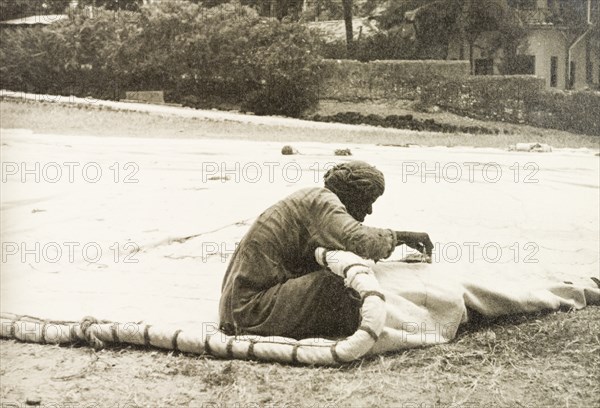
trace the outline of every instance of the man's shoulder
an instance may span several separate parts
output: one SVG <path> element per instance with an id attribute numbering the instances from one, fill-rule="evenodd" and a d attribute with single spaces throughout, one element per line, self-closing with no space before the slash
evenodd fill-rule
<path id="1" fill-rule="evenodd" d="M 262 213 L 259 218 L 263 221 L 271 218 L 275 216 L 291 217 L 295 214 L 304 214 L 317 210 L 321 210 L 325 207 L 334 206 L 338 205 L 339 201 L 336 195 L 326 188 L 320 187 L 307 187 L 297 190 L 274 204 Z"/>
<path id="2" fill-rule="evenodd" d="M 322 187 L 306 187 L 308 188 L 303 188 L 297 191 L 288 197 L 291 201 L 302 201 L 306 203 L 321 205 L 329 205 L 338 206 L 342 205 L 342 204 L 337 195 L 330 190 L 326 188 Z"/>
<path id="3" fill-rule="evenodd" d="M 308 187 L 298 190 L 289 197 L 300 198 L 308 198 L 319 199 L 317 198 L 329 199 L 337 196 L 332 192 L 326 188 L 322 187 Z"/>

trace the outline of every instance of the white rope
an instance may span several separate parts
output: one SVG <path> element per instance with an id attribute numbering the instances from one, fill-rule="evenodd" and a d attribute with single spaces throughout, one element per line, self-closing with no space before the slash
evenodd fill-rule
<path id="1" fill-rule="evenodd" d="M 41 319 L 7 313 L 0 314 L 0 337 L 3 338 L 43 344 L 65 344 L 85 342 L 96 348 L 103 348 L 107 343 L 118 344 L 131 344 L 196 354 L 208 353 L 216 357 L 235 359 L 253 359 L 286 363 L 297 363 L 311 365 L 333 365 L 346 363 L 357 359 L 369 352 L 383 330 L 386 317 L 385 300 L 380 290 L 379 284 L 367 261 L 350 252 L 340 251 L 328 251 L 319 247 L 315 252 L 316 260 L 333 273 L 344 278 L 346 286 L 355 289 L 363 299 L 360 328 L 349 337 L 335 341 L 319 338 L 298 340 L 282 337 L 244 336 L 228 336 L 219 331 L 208 333 L 201 331 L 185 331 L 142 324 L 99 321 L 91 317 L 84 317 L 81 322 L 68 322 L 46 321 Z"/>

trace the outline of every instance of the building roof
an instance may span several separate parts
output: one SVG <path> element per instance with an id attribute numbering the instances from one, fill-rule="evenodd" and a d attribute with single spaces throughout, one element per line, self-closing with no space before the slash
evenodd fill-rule
<path id="1" fill-rule="evenodd" d="M 1 25 L 14 25 L 12 26 L 21 25 L 48 25 L 60 21 L 64 20 L 69 18 L 68 15 L 62 14 L 54 14 L 52 15 L 36 15 L 27 17 L 23 17 L 15 19 L 3 21 L 0 22 Z"/>

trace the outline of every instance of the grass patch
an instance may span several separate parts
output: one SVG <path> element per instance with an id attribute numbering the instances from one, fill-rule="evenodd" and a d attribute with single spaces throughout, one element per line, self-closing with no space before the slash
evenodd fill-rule
<path id="1" fill-rule="evenodd" d="M 41 399 L 43 405 L 51 402 L 85 403 L 102 402 L 102 406 L 128 403 L 138 406 L 200 406 L 305 407 L 385 406 L 394 407 L 457 407 L 461 406 L 492 407 L 594 407 L 600 405 L 600 307 L 594 306 L 575 312 L 511 316 L 493 321 L 477 321 L 462 328 L 458 337 L 452 343 L 371 357 L 338 368 L 315 368 L 249 361 L 224 361 L 205 356 L 195 356 L 178 353 L 146 350 L 139 347 L 112 348 L 96 352 L 86 347 L 55 347 L 4 341 L 0 342 L 3 363 L 1 401 L 21 403 L 33 396 Z M 56 373 L 70 371 L 84 374 L 71 376 L 69 381 L 47 381 Z M 85 364 L 93 364 L 94 370 L 86 369 Z"/>
<path id="2" fill-rule="evenodd" d="M 512 144 L 532 141 L 549 144 L 556 148 L 567 147 L 600 149 L 600 138 L 522 126 L 494 123 L 493 127 L 501 130 L 501 134 L 488 134 L 444 133 L 425 131 L 420 132 L 392 129 L 366 128 L 359 125 L 352 130 L 346 128 L 316 129 L 301 125 L 296 126 L 265 125 L 203 119 L 163 114 L 120 110 L 89 104 L 78 105 L 59 102 L 46 102 L 4 98 L 0 104 L 0 114 L 2 118 L 2 128 L 19 128 L 30 129 L 37 133 L 53 133 L 65 135 L 82 135 L 108 137 L 131 137 L 180 139 L 191 138 L 208 138 L 290 142 L 313 141 L 336 143 L 364 143 L 390 145 L 454 146 L 494 147 L 507 149 Z M 453 116 L 449 123 L 455 126 L 481 126 L 481 122 L 474 122 L 470 119 Z M 423 119 L 421 114 L 414 112 L 416 118 Z M 506 132 L 502 126 L 507 126 Z"/>
<path id="3" fill-rule="evenodd" d="M 412 115 L 387 115 L 385 116 L 373 114 L 364 115 L 357 112 L 341 112 L 334 115 L 324 116 L 316 114 L 309 118 L 314 121 L 353 124 L 365 124 L 375 126 L 379 126 L 387 128 L 406 129 L 420 131 L 429 131 L 447 133 L 489 134 L 499 134 L 501 129 L 481 126 L 468 126 L 464 125 L 460 126 L 437 122 L 433 119 L 426 119 L 422 120 L 414 119 Z"/>

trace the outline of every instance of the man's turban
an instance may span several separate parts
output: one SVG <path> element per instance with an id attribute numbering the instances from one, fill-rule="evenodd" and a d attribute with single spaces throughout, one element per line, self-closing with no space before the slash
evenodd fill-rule
<path id="1" fill-rule="evenodd" d="M 383 173 L 374 167 L 363 161 L 353 161 L 339 164 L 327 171 L 324 177 L 324 183 L 325 187 L 335 193 L 343 201 L 346 199 L 352 200 L 365 199 L 373 201 L 384 193 L 385 187 L 385 182 Z"/>

